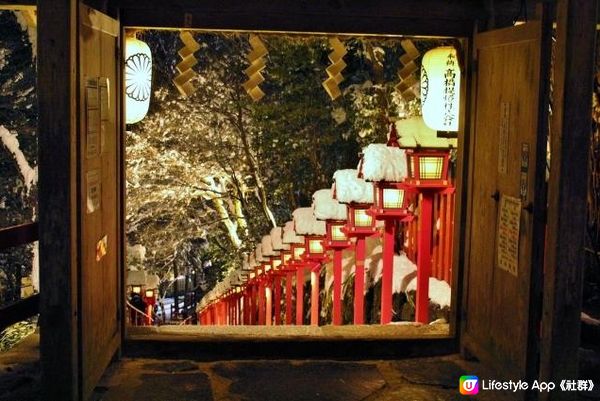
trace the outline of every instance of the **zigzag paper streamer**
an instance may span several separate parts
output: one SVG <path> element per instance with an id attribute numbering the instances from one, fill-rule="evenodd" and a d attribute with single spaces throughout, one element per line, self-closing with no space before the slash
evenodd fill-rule
<path id="1" fill-rule="evenodd" d="M 343 58 L 347 53 L 345 45 L 336 37 L 330 39 L 330 45 L 333 50 L 328 56 L 331 64 L 326 70 L 328 77 L 322 84 L 331 99 L 334 100 L 341 96 L 341 92 L 338 85 L 344 80 L 344 78 L 341 73 L 346 66 Z"/>
<path id="2" fill-rule="evenodd" d="M 420 57 L 420 53 L 411 40 L 402 40 L 401 45 L 405 52 L 399 59 L 403 66 L 398 72 L 399 82 L 395 87 L 395 91 L 396 89 L 407 102 L 416 98 L 415 89 L 415 84 L 420 81 L 415 74 L 418 69 L 415 60 Z"/>
<path id="3" fill-rule="evenodd" d="M 194 53 L 200 49 L 200 45 L 189 31 L 184 31 L 180 34 L 180 38 L 184 45 L 184 47 L 177 52 L 182 59 L 182 61 L 175 66 L 179 74 L 175 78 L 173 82 L 181 94 L 186 97 L 191 95 L 196 90 L 190 81 L 196 74 L 192 69 L 198 62 L 194 55 Z"/>
<path id="4" fill-rule="evenodd" d="M 252 49 L 247 58 L 251 65 L 243 71 L 248 76 L 248 80 L 242 84 L 244 89 L 255 102 L 260 100 L 265 94 L 259 86 L 265 80 L 261 72 L 265 68 L 266 64 L 264 57 L 269 53 L 265 45 L 257 35 L 251 34 L 249 40 L 250 45 Z"/>

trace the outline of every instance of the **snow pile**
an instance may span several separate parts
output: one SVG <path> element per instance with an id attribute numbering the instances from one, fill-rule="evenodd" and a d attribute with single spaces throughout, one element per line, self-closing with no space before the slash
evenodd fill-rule
<path id="1" fill-rule="evenodd" d="M 293 221 L 289 221 L 285 223 L 283 230 L 283 242 L 286 244 L 297 244 L 304 243 L 304 238 L 301 236 L 296 234 Z"/>
<path id="2" fill-rule="evenodd" d="M 257 263 L 261 263 L 266 261 L 267 260 L 263 257 L 262 250 L 262 244 L 258 244 L 255 249 L 255 258 Z"/>
<path id="3" fill-rule="evenodd" d="M 363 159 L 362 170 L 364 179 L 368 181 L 376 181 L 399 182 L 403 181 L 406 177 L 408 172 L 407 167 L 406 157 L 404 149 L 388 146 L 385 144 L 369 144 L 363 151 Z"/>
<path id="4" fill-rule="evenodd" d="M 139 271 L 129 270 L 127 273 L 127 284 L 125 284 L 129 286 L 133 285 L 137 285 L 141 286 L 146 284 L 146 275 L 145 271 Z"/>
<path id="5" fill-rule="evenodd" d="M 249 270 L 253 270 L 254 268 L 258 266 L 259 263 L 257 262 L 255 253 L 253 252 L 249 255 L 248 260 L 248 264 Z"/>
<path id="6" fill-rule="evenodd" d="M 320 221 L 315 218 L 312 208 L 307 207 L 305 208 L 298 208 L 292 213 L 294 222 L 294 227 L 297 234 L 304 235 L 326 235 L 326 225 L 324 221 Z"/>
<path id="7" fill-rule="evenodd" d="M 451 146 L 455 148 L 457 147 L 457 139 L 441 138 L 437 137 L 437 131 L 430 128 L 425 124 L 422 117 L 417 116 L 395 122 L 399 137 L 398 143 L 403 147 L 417 147 L 418 144 L 422 147 L 435 148 L 447 148 Z"/>
<path id="8" fill-rule="evenodd" d="M 313 213 L 316 218 L 320 220 L 325 220 L 329 219 L 334 220 L 347 220 L 347 206 L 338 202 L 337 200 L 333 199 L 333 193 L 331 189 L 323 189 L 316 191 L 313 195 Z"/>
<path id="9" fill-rule="evenodd" d="M 336 199 L 342 203 L 349 203 L 353 202 L 358 203 L 373 203 L 373 184 L 357 177 L 358 172 L 354 169 L 346 169 L 344 170 L 339 170 L 334 173 Z"/>
<path id="10" fill-rule="evenodd" d="M 146 287 L 150 289 L 153 289 L 158 288 L 160 281 L 160 279 L 158 275 L 154 274 L 151 274 L 146 276 Z"/>
<path id="11" fill-rule="evenodd" d="M 276 254 L 273 249 L 272 242 L 272 238 L 270 235 L 266 235 L 262 237 L 261 243 L 261 247 L 262 255 L 266 257 L 273 256 L 277 255 Z"/>
<path id="12" fill-rule="evenodd" d="M 290 248 L 289 244 L 284 244 L 283 241 L 283 231 L 281 227 L 274 227 L 270 232 L 271 239 L 272 243 L 273 251 L 289 250 Z"/>
<path id="13" fill-rule="evenodd" d="M 404 252 L 399 255 L 394 255 L 393 262 L 393 282 L 392 287 L 394 293 L 406 292 L 409 284 L 416 276 L 416 272 L 417 266 L 411 261 L 408 258 Z M 373 273 L 373 284 L 381 279 L 383 267 L 383 261 L 381 258 L 378 262 L 377 266 Z"/>
<path id="14" fill-rule="evenodd" d="M 37 184 L 38 178 L 38 170 L 37 166 L 32 168 L 28 162 L 23 152 L 20 148 L 20 144 L 16 134 L 10 133 L 4 126 L 0 125 L 0 140 L 7 149 L 12 154 L 20 172 L 28 194 L 31 190 L 33 186 Z"/>
<path id="15" fill-rule="evenodd" d="M 437 304 L 442 308 L 446 307 L 450 307 L 451 299 L 451 289 L 448 283 L 444 281 L 439 280 L 433 277 L 430 277 L 429 282 L 429 298 L 431 302 Z M 406 291 L 416 291 L 417 282 L 416 277 L 408 284 Z"/>

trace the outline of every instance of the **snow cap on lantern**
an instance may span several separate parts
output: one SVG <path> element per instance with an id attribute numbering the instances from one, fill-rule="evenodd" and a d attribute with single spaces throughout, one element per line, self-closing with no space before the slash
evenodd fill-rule
<path id="1" fill-rule="evenodd" d="M 283 232 L 282 227 L 274 227 L 270 232 L 273 250 L 278 251 L 289 250 L 290 248 L 289 244 L 283 242 Z"/>
<path id="2" fill-rule="evenodd" d="M 276 256 L 276 252 L 273 250 L 272 239 L 271 235 L 266 235 L 262 237 L 261 244 L 263 258 L 264 257 Z"/>
<path id="3" fill-rule="evenodd" d="M 125 83 L 124 87 L 126 100 L 125 108 L 126 112 L 126 124 L 132 124 L 141 121 L 147 113 L 149 108 L 151 92 L 152 68 L 152 56 L 148 45 L 132 36 L 126 37 L 125 56 Z"/>
<path id="4" fill-rule="evenodd" d="M 401 182 L 407 177 L 407 167 L 405 151 L 399 147 L 389 146 L 385 144 L 371 144 L 363 149 L 363 155 L 362 172 L 364 180 L 369 181 Z"/>
<path id="5" fill-rule="evenodd" d="M 416 116 L 396 121 L 395 125 L 399 136 L 398 141 L 401 148 L 414 148 L 418 147 L 434 149 L 436 148 L 440 148 L 444 149 L 457 147 L 457 138 L 446 138 L 437 136 L 437 131 L 432 129 L 426 125 L 421 116 Z"/>
<path id="6" fill-rule="evenodd" d="M 257 263 L 259 263 L 259 264 L 267 261 L 262 252 L 262 244 L 260 243 L 256 245 L 255 252 L 255 258 Z"/>
<path id="7" fill-rule="evenodd" d="M 336 199 L 333 198 L 333 191 L 330 189 L 322 189 L 317 191 L 313 195 L 313 213 L 316 218 L 320 220 L 346 220 L 347 216 L 347 206 L 339 203 Z"/>
<path id="8" fill-rule="evenodd" d="M 450 45 L 433 49 L 427 52 L 423 57 L 421 65 L 421 95 L 422 113 L 425 123 L 431 128 L 438 131 L 458 131 L 460 83 L 461 75 L 456 49 Z"/>
<path id="9" fill-rule="evenodd" d="M 313 213 L 313 209 L 309 207 L 299 208 L 292 213 L 294 221 L 294 227 L 297 234 L 304 235 L 326 235 L 325 223 L 324 221 L 320 221 L 316 219 Z"/>
<path id="10" fill-rule="evenodd" d="M 160 281 L 160 279 L 158 275 L 154 274 L 151 274 L 146 276 L 146 288 L 150 289 L 154 289 L 158 288 Z"/>
<path id="11" fill-rule="evenodd" d="M 304 244 L 304 238 L 296 233 L 294 225 L 294 221 L 289 221 L 285 223 L 283 230 L 283 242 L 286 244 Z"/>
<path id="12" fill-rule="evenodd" d="M 333 176 L 335 183 L 335 195 L 338 202 L 345 203 L 373 203 L 373 187 L 372 183 L 368 182 L 361 178 L 358 178 L 358 171 L 355 169 L 346 169 L 336 171 Z"/>

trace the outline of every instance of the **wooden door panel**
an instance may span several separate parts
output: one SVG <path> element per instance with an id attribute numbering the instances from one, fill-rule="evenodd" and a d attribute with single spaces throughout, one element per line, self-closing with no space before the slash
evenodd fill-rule
<path id="1" fill-rule="evenodd" d="M 81 259 L 80 276 L 80 325 L 81 341 L 80 359 L 82 399 L 88 398 L 120 344 L 119 296 L 120 292 L 119 237 L 119 156 L 118 126 L 119 100 L 117 95 L 119 67 L 117 57 L 119 34 L 118 22 L 97 11 L 81 5 L 79 30 L 80 50 L 80 108 L 81 112 L 80 139 L 80 234 Z M 90 190 L 97 191 L 99 202 L 89 211 Z M 104 241 L 105 255 L 99 254 L 100 241 Z M 90 133 L 96 128 L 96 136 Z M 95 112 L 94 105 L 98 107 Z"/>
<path id="2" fill-rule="evenodd" d="M 470 180 L 470 236 L 467 240 L 466 268 L 466 319 L 463 344 L 475 354 L 500 369 L 507 377 L 524 378 L 527 372 L 527 356 L 531 336 L 529 320 L 531 279 L 533 274 L 531 260 L 534 241 L 531 213 L 521 210 L 518 257 L 518 269 L 516 275 L 499 268 L 496 262 L 498 212 L 502 195 L 520 199 L 523 207 L 533 201 L 535 176 L 535 151 L 538 133 L 538 120 L 541 110 L 539 100 L 540 80 L 541 23 L 531 22 L 521 26 L 483 33 L 476 36 L 474 50 L 477 63 L 474 120 L 472 124 L 473 146 Z M 522 171 L 523 146 L 527 146 L 529 166 L 527 170 Z M 526 192 L 520 192 L 523 184 Z"/>

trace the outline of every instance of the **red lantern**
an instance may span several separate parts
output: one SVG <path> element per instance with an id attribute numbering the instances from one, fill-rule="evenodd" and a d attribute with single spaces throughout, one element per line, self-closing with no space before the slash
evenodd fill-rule
<path id="1" fill-rule="evenodd" d="M 449 162 L 449 150 L 445 149 L 406 149 L 408 168 L 408 176 L 405 182 L 409 185 L 419 188 L 443 189 L 451 185 L 448 178 Z"/>
<path id="2" fill-rule="evenodd" d="M 325 236 L 313 235 L 305 235 L 305 252 L 303 256 L 305 261 L 315 262 L 319 263 L 325 259 L 326 259 L 326 253 L 325 249 L 323 245 L 323 241 L 325 240 Z"/>
<path id="3" fill-rule="evenodd" d="M 410 205 L 408 187 L 405 183 L 397 183 L 380 181 L 374 183 L 374 203 L 369 210 L 369 213 L 378 220 L 383 220 L 387 218 L 403 219 L 410 215 L 409 206 Z"/>
<path id="4" fill-rule="evenodd" d="M 352 245 L 351 241 L 344 231 L 344 229 L 346 226 L 346 221 L 342 220 L 326 220 L 326 235 L 325 246 L 330 249 L 343 249 L 347 248 Z"/>
<path id="5" fill-rule="evenodd" d="M 371 204 L 362 204 L 352 203 L 348 205 L 348 219 L 346 225 L 343 230 L 348 237 L 359 237 L 369 236 L 375 234 L 376 230 L 375 226 L 376 222 L 374 217 L 368 212 L 371 207 Z"/>

